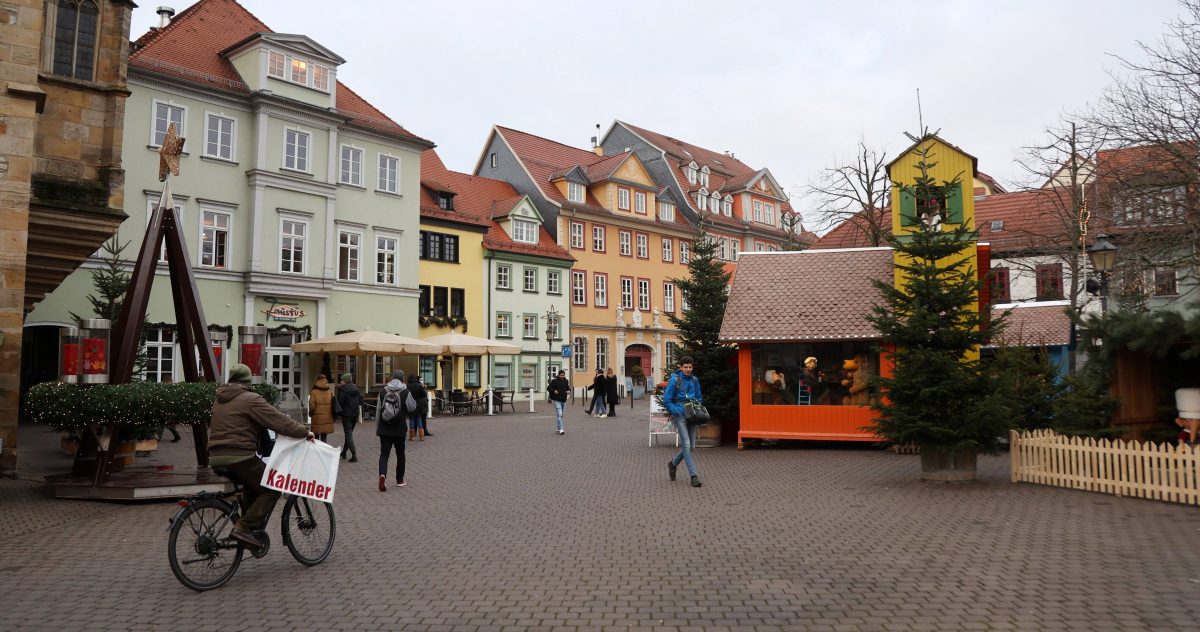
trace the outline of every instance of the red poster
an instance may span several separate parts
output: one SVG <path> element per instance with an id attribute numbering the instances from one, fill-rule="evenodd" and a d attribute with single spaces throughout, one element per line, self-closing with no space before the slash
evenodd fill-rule
<path id="1" fill-rule="evenodd" d="M 79 343 L 64 343 L 62 353 L 63 353 L 62 364 L 62 375 L 67 376 L 77 376 L 79 373 Z"/>
<path id="2" fill-rule="evenodd" d="M 86 338 L 83 342 L 83 373 L 86 375 L 107 375 L 106 340 L 102 338 Z"/>
<path id="3" fill-rule="evenodd" d="M 218 344 L 212 346 L 213 355 L 214 353 L 215 364 L 214 368 L 217 374 L 218 378 L 223 374 L 223 347 Z"/>
<path id="4" fill-rule="evenodd" d="M 251 374 L 255 376 L 262 376 L 262 358 L 263 348 L 261 344 L 253 343 L 245 343 L 241 345 L 241 360 L 250 370 Z"/>

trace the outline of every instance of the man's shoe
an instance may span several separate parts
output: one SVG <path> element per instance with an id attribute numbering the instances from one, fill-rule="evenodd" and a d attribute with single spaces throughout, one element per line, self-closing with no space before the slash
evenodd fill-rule
<path id="1" fill-rule="evenodd" d="M 668 469 L 669 477 L 670 481 L 675 481 L 677 476 L 677 464 L 669 461 L 668 465 Z"/>
<path id="2" fill-rule="evenodd" d="M 691 486 L 694 487 L 701 487 L 702 485 L 701 481 L 699 480 L 698 476 L 694 475 L 692 476 L 691 477 Z"/>
<path id="3" fill-rule="evenodd" d="M 399 487 L 403 487 L 407 485 L 406 481 L 405 479 L 401 479 L 396 482 L 396 486 Z"/>
<path id="4" fill-rule="evenodd" d="M 251 532 L 244 531 L 235 527 L 230 533 L 230 537 L 254 549 L 261 549 L 265 544 L 256 535 Z"/>
<path id="5" fill-rule="evenodd" d="M 380 475 L 378 482 L 378 488 L 380 492 L 386 492 L 387 489 L 386 484 L 386 475 Z"/>
<path id="6" fill-rule="evenodd" d="M 352 462 L 357 462 L 358 460 L 356 455 L 354 455 L 347 461 Z"/>
<path id="7" fill-rule="evenodd" d="M 433 435 L 430 432 L 426 431 L 425 434 L 426 437 L 429 437 Z"/>

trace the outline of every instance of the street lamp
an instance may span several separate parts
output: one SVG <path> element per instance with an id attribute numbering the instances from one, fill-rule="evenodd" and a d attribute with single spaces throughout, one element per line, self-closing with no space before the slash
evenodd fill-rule
<path id="1" fill-rule="evenodd" d="M 1093 244 L 1087 248 L 1087 253 L 1093 269 L 1098 273 L 1100 279 L 1099 292 L 1101 299 L 1101 309 L 1104 314 L 1107 309 L 1108 275 L 1115 265 L 1118 247 L 1108 241 L 1107 235 L 1100 233 Z"/>
<path id="2" fill-rule="evenodd" d="M 561 315 L 553 305 L 545 315 L 546 321 L 546 334 L 549 352 L 553 355 L 554 334 L 557 332 Z"/>

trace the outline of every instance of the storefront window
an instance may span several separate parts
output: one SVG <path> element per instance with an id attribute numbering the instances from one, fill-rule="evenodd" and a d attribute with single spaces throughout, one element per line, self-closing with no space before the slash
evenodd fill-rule
<path id="1" fill-rule="evenodd" d="M 498 390 L 506 390 L 511 388 L 510 374 L 512 365 L 509 363 L 496 363 L 493 368 L 493 387 Z"/>
<path id="2" fill-rule="evenodd" d="M 478 388 L 481 386 L 480 379 L 480 372 L 481 358 L 478 356 L 466 356 L 464 359 L 464 386 L 467 388 Z"/>
<path id="3" fill-rule="evenodd" d="M 879 375 L 879 354 L 873 350 L 874 342 L 830 342 L 824 343 L 774 344 L 754 345 L 752 353 L 752 382 L 753 405 L 844 405 L 867 406 L 875 390 L 869 385 L 871 377 Z"/>
<path id="4" fill-rule="evenodd" d="M 419 356 L 419 370 L 422 382 L 426 388 L 437 389 L 436 368 L 437 370 L 437 356 Z"/>

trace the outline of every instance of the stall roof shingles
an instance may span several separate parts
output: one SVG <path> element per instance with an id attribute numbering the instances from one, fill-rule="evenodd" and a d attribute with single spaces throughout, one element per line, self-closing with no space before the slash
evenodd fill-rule
<path id="1" fill-rule="evenodd" d="M 1070 341 L 1070 321 L 1064 304 L 1045 305 L 1023 304 L 1016 307 L 993 307 L 992 312 L 994 318 L 1003 313 L 1008 312 L 1007 325 L 1003 333 L 993 341 L 992 347 L 997 344 L 1034 347 L 1041 346 L 1055 346 L 1068 345 Z"/>
<path id="2" fill-rule="evenodd" d="M 879 339 L 879 334 L 865 318 L 878 296 L 873 279 L 891 283 L 893 274 L 893 251 L 889 248 L 760 253 L 744 253 L 739 260 L 720 334 L 722 341 L 773 341 Z"/>
<path id="3" fill-rule="evenodd" d="M 220 52 L 258 33 L 274 32 L 235 0 L 201 0 L 175 16 L 164 29 L 152 29 L 138 39 L 128 61 L 131 66 L 219 89 L 248 94 L 248 90 L 229 60 Z M 431 142 L 412 134 L 339 81 L 337 85 L 337 111 L 350 118 L 352 123 L 404 137 L 415 142 L 432 146 Z"/>

